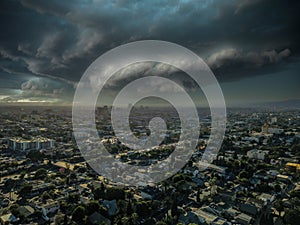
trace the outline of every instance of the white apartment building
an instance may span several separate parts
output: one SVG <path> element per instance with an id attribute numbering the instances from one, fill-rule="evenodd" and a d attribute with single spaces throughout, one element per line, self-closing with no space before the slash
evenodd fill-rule
<path id="1" fill-rule="evenodd" d="M 247 157 L 253 159 L 264 160 L 265 156 L 267 153 L 266 151 L 254 149 L 247 152 Z"/>
<path id="2" fill-rule="evenodd" d="M 49 149 L 54 147 L 54 145 L 55 141 L 51 139 L 39 137 L 29 140 L 28 140 L 20 138 L 12 138 L 8 140 L 8 145 L 11 150 L 25 151 L 30 150 L 34 150 Z"/>

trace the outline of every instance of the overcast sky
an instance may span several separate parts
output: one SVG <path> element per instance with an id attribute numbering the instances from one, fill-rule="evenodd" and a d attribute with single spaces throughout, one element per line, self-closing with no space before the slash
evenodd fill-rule
<path id="1" fill-rule="evenodd" d="M 76 85 L 83 73 L 92 62 L 103 53 L 117 46 L 134 41 L 151 39 L 169 41 L 179 44 L 197 53 L 210 67 L 221 84 L 226 101 L 230 105 L 235 105 L 259 102 L 279 101 L 300 98 L 300 63 L 299 0 L 180 0 L 167 1 L 163 0 L 135 1 L 131 0 L 75 0 L 71 1 L 53 0 L 0 0 L 0 102 L 34 102 L 64 104 L 71 103 Z M 128 71 L 121 77 L 117 74 L 114 84 L 108 86 L 112 92 L 121 87 L 124 82 L 138 75 Z M 187 82 L 182 74 L 174 71 L 174 78 L 182 83 L 189 92 L 197 92 L 191 83 Z M 155 65 L 146 65 L 146 69 L 156 71 L 162 68 Z M 161 69 L 159 73 L 166 73 Z"/>

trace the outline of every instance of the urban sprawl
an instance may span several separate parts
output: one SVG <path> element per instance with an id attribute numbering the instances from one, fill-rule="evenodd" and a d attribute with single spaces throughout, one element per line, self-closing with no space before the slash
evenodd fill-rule
<path id="1" fill-rule="evenodd" d="M 205 149 L 210 134 L 211 124 L 210 110 L 199 109 L 201 130 L 198 144 L 192 156 L 185 166 L 174 175 L 159 183 L 148 184 L 138 183 L 134 186 L 120 185 L 95 172 L 86 161 L 77 147 L 73 132 L 71 110 L 66 107 L 6 107 L 0 114 L 0 224 L 114 224 L 120 225 L 151 224 L 163 225 L 168 224 L 209 224 L 213 225 L 246 224 L 278 225 L 285 224 L 295 225 L 300 223 L 300 110 L 250 109 L 228 109 L 226 132 L 220 151 L 210 166 L 203 171 L 197 166 Z M 174 110 L 163 108 L 154 108 L 140 107 L 133 110 L 131 131 L 139 138 L 149 135 L 147 124 L 151 115 L 160 116 L 167 121 L 167 134 L 160 145 L 142 151 L 130 149 L 122 144 L 115 136 L 110 121 L 110 107 L 102 107 L 96 109 L 96 125 L 100 140 L 106 147 L 108 152 L 123 163 L 139 166 L 148 166 L 167 159 L 174 149 L 180 135 L 180 120 Z M 83 129 L 81 138 L 88 138 L 87 131 Z M 113 165 L 102 164 L 109 169 L 113 169 Z"/>

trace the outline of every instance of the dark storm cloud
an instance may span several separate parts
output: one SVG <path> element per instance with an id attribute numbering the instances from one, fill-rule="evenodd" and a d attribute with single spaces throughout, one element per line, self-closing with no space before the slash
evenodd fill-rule
<path id="1" fill-rule="evenodd" d="M 256 68 L 271 64 L 275 64 L 279 63 L 291 55 L 291 52 L 288 48 L 280 52 L 276 52 L 275 50 L 270 51 L 254 52 L 245 52 L 239 51 L 235 49 L 225 49 L 221 51 L 213 54 L 206 60 L 211 69 L 217 69 L 225 67 L 230 67 L 236 65 L 240 65 L 240 67 L 251 68 Z"/>
<path id="2" fill-rule="evenodd" d="M 298 30 L 300 18 L 298 13 L 299 1 L 263 0 L 230 0 L 226 1 L 216 0 L 182 1 L 177 0 L 173 1 L 158 0 L 148 1 L 135 1 L 121 0 L 117 1 L 89 0 L 62 1 L 57 0 L 12 0 L 1 2 L 0 16 L 1 32 L 0 42 L 1 68 L 5 71 L 20 73 L 29 73 L 36 76 L 50 78 L 69 85 L 75 85 L 87 67 L 93 60 L 106 51 L 121 44 L 136 40 L 151 39 L 158 39 L 175 42 L 191 49 L 203 57 L 215 72 L 221 81 L 235 80 L 255 75 L 269 73 L 282 69 L 290 60 L 297 60 L 300 51 Z M 183 81 L 187 86 L 189 81 Z"/>
<path id="3" fill-rule="evenodd" d="M 221 76 L 222 74 L 226 74 L 226 80 L 231 80 L 244 77 L 264 74 L 282 70 L 284 69 L 284 65 L 281 65 L 291 56 L 291 52 L 288 48 L 281 51 L 269 50 L 257 52 L 249 51 L 250 52 L 229 48 L 231 49 L 224 49 L 211 55 L 206 59 L 207 63 L 214 72 L 216 76 Z"/>

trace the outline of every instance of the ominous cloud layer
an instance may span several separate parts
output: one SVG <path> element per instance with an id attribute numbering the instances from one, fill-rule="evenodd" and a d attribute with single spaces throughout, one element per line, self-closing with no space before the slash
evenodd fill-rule
<path id="1" fill-rule="evenodd" d="M 291 63 L 297 63 L 300 51 L 299 44 L 299 1 L 295 0 L 288 1 L 276 0 L 198 0 L 176 0 L 172 1 L 160 0 L 145 1 L 117 0 L 76 0 L 72 1 L 50 0 L 2 0 L 0 8 L 0 24 L 1 28 L 0 45 L 0 79 L 7 82 L 0 82 L 0 99 L 8 101 L 14 98 L 19 98 L 60 99 L 70 100 L 73 90 L 84 71 L 93 60 L 108 50 L 121 44 L 137 40 L 156 39 L 174 42 L 187 47 L 201 56 L 208 64 L 221 82 L 228 82 L 284 70 Z M 130 80 L 129 76 L 137 75 L 127 72 L 120 75 L 111 86 Z M 161 73 L 169 72 L 169 68 L 155 66 L 155 70 Z M 186 88 L 193 89 L 192 83 L 182 78 L 182 82 Z M 176 79 L 180 79 L 181 74 L 175 73 Z"/>

